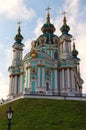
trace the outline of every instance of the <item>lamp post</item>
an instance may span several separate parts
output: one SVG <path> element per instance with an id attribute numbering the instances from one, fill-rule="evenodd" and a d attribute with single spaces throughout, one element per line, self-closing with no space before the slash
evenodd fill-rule
<path id="1" fill-rule="evenodd" d="M 13 116 L 13 112 L 11 108 L 10 106 L 6 112 L 8 121 L 8 130 L 11 130 L 11 120 Z"/>

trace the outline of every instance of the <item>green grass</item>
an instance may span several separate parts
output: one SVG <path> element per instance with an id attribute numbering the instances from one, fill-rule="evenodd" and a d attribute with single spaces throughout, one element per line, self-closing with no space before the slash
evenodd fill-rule
<path id="1" fill-rule="evenodd" d="M 42 99 L 21 99 L 14 102 L 12 102 L 12 108 L 14 111 L 14 115 L 12 121 L 12 130 L 86 130 L 86 102 L 80 101 L 72 101 L 60 100 Z M 6 111 L 9 105 L 10 104 L 5 104 L 7 105 L 0 106 L 0 130 L 7 130 L 7 124 Z"/>

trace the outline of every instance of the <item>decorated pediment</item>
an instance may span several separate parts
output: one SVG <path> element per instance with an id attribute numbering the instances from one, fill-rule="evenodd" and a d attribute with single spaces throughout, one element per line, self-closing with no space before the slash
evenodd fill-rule
<path id="1" fill-rule="evenodd" d="M 44 46 L 46 42 L 46 37 L 43 36 L 39 38 L 39 41 L 40 45 Z"/>
<path id="2" fill-rule="evenodd" d="M 27 54 L 24 58 L 24 61 L 32 59 L 36 59 L 34 58 L 38 59 L 37 58 L 43 59 L 47 59 L 52 60 L 50 56 L 42 52 L 37 52 L 34 50 L 31 51 L 31 52 Z"/>
<path id="3" fill-rule="evenodd" d="M 31 74 L 36 74 L 37 72 L 37 68 L 31 68 L 30 72 L 31 70 Z"/>
<path id="4" fill-rule="evenodd" d="M 58 37 L 54 37 L 53 40 L 55 44 L 58 44 L 59 40 L 59 38 Z"/>

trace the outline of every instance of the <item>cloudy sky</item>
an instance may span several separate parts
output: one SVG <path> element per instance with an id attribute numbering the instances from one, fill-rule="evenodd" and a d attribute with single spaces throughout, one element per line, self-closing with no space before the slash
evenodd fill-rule
<path id="1" fill-rule="evenodd" d="M 70 32 L 76 40 L 75 39 L 76 47 L 79 53 L 78 57 L 81 59 L 80 66 L 81 71 L 81 75 L 84 81 L 83 88 L 83 93 L 86 93 L 86 68 L 85 70 L 86 62 L 86 0 L 35 0 L 0 0 L 0 98 L 6 98 L 6 97 L 8 93 L 9 81 L 9 77 L 8 68 L 11 64 L 12 58 L 12 46 L 15 41 L 14 42 L 14 37 L 17 32 L 17 30 L 18 24 L 17 26 L 18 21 L 21 21 L 22 22 L 21 27 L 22 32 L 21 32 L 24 38 L 23 42 L 25 45 L 24 52 L 24 56 L 28 51 L 29 53 L 31 41 L 36 39 L 41 33 L 40 29 L 46 19 L 46 11 L 45 9 L 49 6 L 52 8 L 50 12 L 51 16 L 51 22 L 55 25 L 56 29 L 56 30 L 55 34 L 59 36 L 60 36 L 61 33 L 59 29 L 62 26 L 63 18 L 62 12 L 67 11 L 67 23 L 70 27 L 71 28 Z"/>

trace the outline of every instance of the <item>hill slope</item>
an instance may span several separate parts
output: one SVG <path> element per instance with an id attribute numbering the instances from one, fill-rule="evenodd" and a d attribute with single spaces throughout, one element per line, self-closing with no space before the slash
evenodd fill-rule
<path id="1" fill-rule="evenodd" d="M 14 111 L 14 116 L 12 120 L 12 130 L 86 130 L 86 102 L 78 101 L 66 101 L 60 100 L 42 99 L 20 99 L 11 103 L 12 108 Z M 9 105 L 10 104 L 5 104 L 7 105 L 0 106 L 0 130 L 7 130 L 7 124 L 6 111 Z"/>

